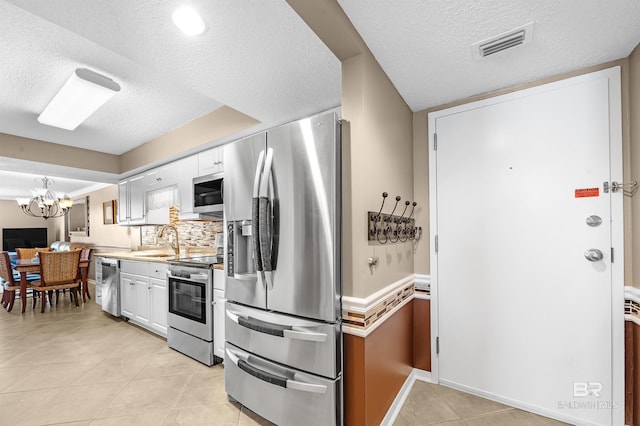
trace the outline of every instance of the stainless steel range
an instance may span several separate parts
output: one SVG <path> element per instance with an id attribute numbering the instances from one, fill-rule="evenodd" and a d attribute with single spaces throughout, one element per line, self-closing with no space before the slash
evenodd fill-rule
<path id="1" fill-rule="evenodd" d="M 211 365 L 221 362 L 221 358 L 214 356 L 213 337 L 214 331 L 213 318 L 213 292 L 214 288 L 213 275 L 213 266 L 223 260 L 216 256 L 205 256 L 179 259 L 169 261 L 168 284 L 168 293 L 169 304 L 167 342 L 168 346 L 193 358 L 207 365 Z"/>

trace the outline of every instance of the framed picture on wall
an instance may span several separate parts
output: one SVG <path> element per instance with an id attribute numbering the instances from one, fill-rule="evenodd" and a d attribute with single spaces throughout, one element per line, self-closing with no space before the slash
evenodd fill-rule
<path id="1" fill-rule="evenodd" d="M 108 224 L 114 224 L 115 222 L 116 200 L 112 200 L 103 203 L 103 222 L 105 225 Z"/>

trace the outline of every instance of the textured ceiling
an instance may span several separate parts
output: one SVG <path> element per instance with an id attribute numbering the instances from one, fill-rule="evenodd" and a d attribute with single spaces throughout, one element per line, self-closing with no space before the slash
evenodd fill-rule
<path id="1" fill-rule="evenodd" d="M 186 37 L 172 24 L 171 13 L 185 2 L 174 0 L 46 0 L 0 0 L 0 16 L 2 55 L 0 63 L 0 132 L 113 154 L 121 154 L 212 111 L 222 105 L 227 105 L 262 122 L 261 128 L 270 127 L 338 106 L 341 94 L 341 74 L 339 61 L 284 0 L 189 0 L 189 4 L 199 11 L 207 25 L 206 33 L 195 37 Z M 85 122 L 72 132 L 39 124 L 35 118 L 75 69 L 84 66 L 110 77 L 122 86 L 122 90 Z"/>
<path id="2" fill-rule="evenodd" d="M 405 0 L 366 2 L 359 0 L 337 0 L 401 95 L 413 111 L 417 111 L 490 91 L 547 77 L 628 56 L 640 40 L 640 0 L 488 0 Z M 478 60 L 473 59 L 470 46 L 474 43 L 523 25 L 535 20 L 533 39 L 531 43 Z"/>
<path id="3" fill-rule="evenodd" d="M 208 27 L 204 34 L 190 38 L 181 33 L 172 23 L 171 14 L 182 2 L 157 0 L 140 2 L 125 0 L 13 0 L 0 2 L 3 53 L 10 59 L 0 63 L 0 78 L 9 90 L 0 91 L 1 132 L 105 152 L 118 155 L 226 104 L 268 125 L 275 125 L 340 105 L 340 62 L 283 0 L 273 1 L 241 0 L 189 1 L 201 14 Z M 36 122 L 35 118 L 77 67 L 86 67 L 107 75 L 123 87 L 118 94 L 74 132 L 47 127 Z"/>

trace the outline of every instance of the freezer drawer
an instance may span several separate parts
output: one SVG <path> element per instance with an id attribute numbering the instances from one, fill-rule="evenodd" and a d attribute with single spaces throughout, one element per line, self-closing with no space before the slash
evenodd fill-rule
<path id="1" fill-rule="evenodd" d="M 292 425 L 298 426 L 327 425 L 341 424 L 341 377 L 331 380 L 284 367 L 244 351 L 228 343 L 225 348 L 225 389 L 228 395 L 266 419 L 281 426 Z"/>
<path id="2" fill-rule="evenodd" d="M 331 378 L 337 377 L 341 373 L 342 347 L 341 331 L 339 323 L 334 324 L 312 321 L 275 313 L 260 310 L 228 302 L 226 305 L 225 334 L 227 341 L 250 352 L 280 363 L 311 373 Z"/>

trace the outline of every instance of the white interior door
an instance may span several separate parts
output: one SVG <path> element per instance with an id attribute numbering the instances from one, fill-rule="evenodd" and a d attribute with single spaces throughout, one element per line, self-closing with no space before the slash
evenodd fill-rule
<path id="1" fill-rule="evenodd" d="M 623 425 L 624 388 L 623 363 L 622 193 L 605 193 L 603 182 L 622 181 L 619 68 L 616 68 L 430 114 L 430 127 L 437 135 L 437 149 L 431 157 L 432 235 L 437 235 L 437 248 L 432 244 L 432 284 L 436 305 L 433 336 L 438 338 L 439 354 L 435 354 L 434 376 L 441 383 L 576 424 Z M 585 258 L 586 250 L 602 256 L 601 260 Z"/>

